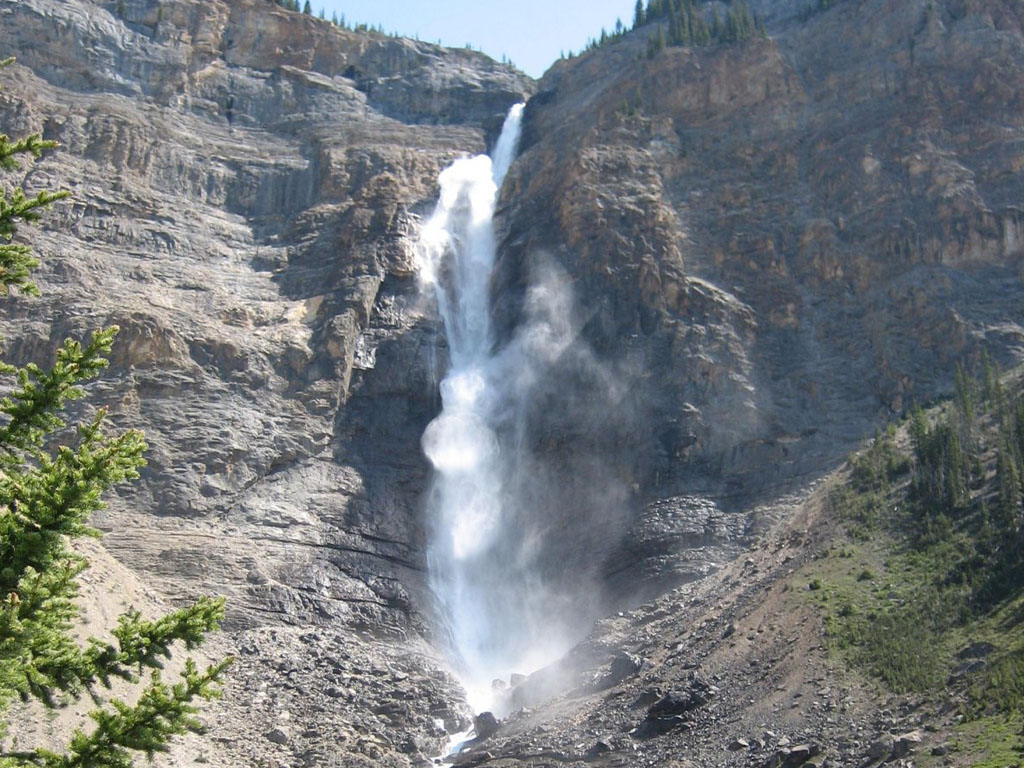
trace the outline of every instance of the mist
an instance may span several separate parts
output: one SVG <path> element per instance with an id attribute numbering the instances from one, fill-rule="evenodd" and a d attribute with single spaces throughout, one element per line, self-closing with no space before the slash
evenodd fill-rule
<path id="1" fill-rule="evenodd" d="M 597 575 L 627 525 L 628 481 L 607 460 L 618 431 L 604 429 L 628 394 L 619 377 L 599 362 L 584 342 L 569 278 L 555 262 L 538 254 L 532 259 L 519 324 L 505 339 L 496 339 L 491 319 L 491 278 L 497 256 L 493 220 L 496 197 L 515 152 L 523 108 L 511 109 L 492 159 L 485 156 L 459 159 L 441 173 L 438 206 L 423 226 L 416 254 L 422 287 L 434 295 L 444 326 L 449 358 L 446 374 L 439 384 L 442 410 L 423 433 L 422 448 L 435 469 L 427 501 L 429 583 L 437 602 L 436 631 L 474 710 L 502 712 L 509 704 L 504 689 L 512 674 L 527 675 L 555 661 L 588 632 L 603 606 Z"/>

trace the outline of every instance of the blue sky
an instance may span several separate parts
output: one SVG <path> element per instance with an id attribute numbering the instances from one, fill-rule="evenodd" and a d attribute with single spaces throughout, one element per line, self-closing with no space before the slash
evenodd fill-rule
<path id="1" fill-rule="evenodd" d="M 561 51 L 579 51 L 590 37 L 599 37 L 602 26 L 611 32 L 617 17 L 627 26 L 631 24 L 635 0 L 521 0 L 509 2 L 491 2 L 484 0 L 311 0 L 314 13 L 325 8 L 327 19 L 334 11 L 352 23 L 382 24 L 386 31 L 435 42 L 440 39 L 444 45 L 460 47 L 467 43 L 499 60 L 505 55 L 530 76 L 539 77 L 559 56 Z"/>

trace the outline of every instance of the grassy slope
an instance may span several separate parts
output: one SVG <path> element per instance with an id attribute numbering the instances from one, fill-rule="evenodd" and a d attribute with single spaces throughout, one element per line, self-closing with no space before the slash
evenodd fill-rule
<path id="1" fill-rule="evenodd" d="M 809 563 L 795 575 L 791 586 L 820 607 L 830 652 L 856 672 L 876 681 L 880 691 L 902 694 L 922 707 L 924 727 L 937 730 L 949 751 L 946 755 L 917 754 L 916 765 L 1012 766 L 1024 764 L 1024 518 L 1019 480 L 1024 468 L 1019 446 L 1024 440 L 1024 392 L 1016 380 L 997 381 L 989 369 L 985 385 L 963 376 L 954 399 L 908 418 L 877 437 L 870 447 L 850 460 L 849 468 L 829 491 L 830 515 L 842 524 L 828 554 Z"/>

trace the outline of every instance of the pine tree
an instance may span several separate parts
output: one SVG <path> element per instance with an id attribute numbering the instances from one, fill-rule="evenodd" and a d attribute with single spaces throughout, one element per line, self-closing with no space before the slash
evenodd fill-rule
<path id="1" fill-rule="evenodd" d="M 645 24 L 646 20 L 646 17 L 644 9 L 643 0 L 636 0 L 634 12 L 633 28 L 637 29 Z"/>
<path id="2" fill-rule="evenodd" d="M 310 0 L 305 0 L 302 12 L 306 15 L 312 15 L 312 9 L 311 5 Z"/>
<path id="3" fill-rule="evenodd" d="M 946 429 L 945 434 L 945 460 L 944 464 L 945 494 L 946 502 L 955 509 L 963 509 L 969 501 L 968 485 L 969 469 L 968 458 L 954 429 Z"/>
<path id="4" fill-rule="evenodd" d="M 675 8 L 670 5 L 669 12 L 668 37 L 668 45 L 680 45 L 684 43 L 679 20 L 679 16 Z"/>
<path id="5" fill-rule="evenodd" d="M 647 58 L 653 58 L 666 47 L 666 40 L 663 26 L 657 23 L 655 32 L 648 37 L 647 46 Z"/>
<path id="6" fill-rule="evenodd" d="M 709 40 L 717 42 L 723 38 L 723 26 L 716 6 L 712 10 L 712 14 L 710 26 L 710 33 Z"/>
<path id="7" fill-rule="evenodd" d="M 218 695 L 218 683 L 230 659 L 200 671 L 190 659 L 179 681 L 171 686 L 161 680 L 158 669 L 176 640 L 193 649 L 223 619 L 223 601 L 208 598 L 151 622 L 132 610 L 122 616 L 112 633 L 116 643 L 92 639 L 82 646 L 72 633 L 77 617 L 78 577 L 89 564 L 69 546 L 74 538 L 99 535 L 88 523 L 90 515 L 103 507 L 102 494 L 114 485 L 137 478 L 146 444 L 136 429 L 114 435 L 105 429 L 105 409 L 69 430 L 62 413 L 67 403 L 84 395 L 80 385 L 104 369 L 117 327 L 96 331 L 87 343 L 65 340 L 50 370 L 31 364 L 21 369 L 0 362 L 0 374 L 14 378 L 0 404 L 0 734 L 7 729 L 5 711 L 13 698 L 37 698 L 49 706 L 59 706 L 87 691 L 100 708 L 90 714 L 95 727 L 76 731 L 64 755 L 40 749 L 22 749 L 16 753 L 0 753 L 0 768 L 31 765 L 46 768 L 129 768 L 137 751 L 151 755 L 166 749 L 170 736 L 199 729 L 194 701 Z M 36 221 L 42 208 L 67 195 L 63 192 L 42 192 L 30 198 L 20 188 L 0 188 L 0 289 L 4 294 L 38 295 L 29 275 L 36 262 L 26 245 L 11 243 L 18 225 Z M 56 145 L 36 135 L 14 141 L 0 134 L 0 169 L 16 171 L 19 157 L 33 157 Z M 114 677 L 136 682 L 143 667 L 154 670 L 135 706 L 115 700 L 103 708 L 97 687 L 108 687 Z"/>
<path id="8" fill-rule="evenodd" d="M 1021 479 L 1012 446 L 1005 439 L 1000 442 L 997 458 L 998 511 L 1001 524 L 1004 529 L 1004 533 L 1016 533 L 1021 510 Z"/>

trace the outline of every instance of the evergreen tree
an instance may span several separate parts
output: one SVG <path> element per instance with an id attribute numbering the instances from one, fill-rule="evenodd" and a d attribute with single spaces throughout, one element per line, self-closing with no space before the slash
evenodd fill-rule
<path id="1" fill-rule="evenodd" d="M 710 40 L 718 41 L 722 39 L 723 35 L 723 27 L 721 19 L 718 13 L 717 7 L 712 9 L 712 13 L 710 27 Z"/>
<path id="2" fill-rule="evenodd" d="M 1018 464 L 1013 455 L 1013 448 L 1006 440 L 1002 440 L 998 449 L 996 470 L 998 491 L 998 511 L 1001 524 L 1007 532 L 1016 532 L 1019 522 L 1021 507 L 1021 480 Z"/>
<path id="3" fill-rule="evenodd" d="M 306 15 L 312 15 L 312 9 L 311 5 L 310 0 L 305 0 L 302 12 Z"/>
<path id="4" fill-rule="evenodd" d="M 666 40 L 663 26 L 658 24 L 654 33 L 649 36 L 647 46 L 647 58 L 653 58 L 666 47 Z"/>
<path id="5" fill-rule="evenodd" d="M 168 686 L 157 671 L 175 640 L 194 648 L 223 618 L 223 601 L 207 598 L 152 622 L 132 610 L 122 616 L 113 632 L 114 643 L 93 639 L 82 645 L 73 634 L 77 614 L 78 577 L 89 564 L 69 546 L 74 538 L 99 535 L 88 523 L 90 515 L 103 507 L 102 494 L 114 485 L 137 478 L 145 445 L 140 432 L 108 433 L 104 409 L 69 430 L 62 413 L 67 403 L 84 395 L 80 385 L 105 368 L 117 327 L 96 331 L 87 343 L 65 340 L 49 370 L 33 364 L 20 369 L 0 362 L 0 373 L 14 378 L 0 402 L 0 732 L 6 730 L 5 710 L 14 697 L 39 699 L 49 706 L 59 706 L 87 691 L 100 707 L 91 714 L 95 727 L 76 731 L 64 755 L 25 747 L 15 753 L 0 753 L 0 768 L 39 766 L 46 768 L 130 768 L 135 753 L 163 751 L 172 735 L 197 730 L 195 700 L 217 696 L 217 684 L 229 659 L 201 671 L 189 659 L 179 682 Z M 26 296 L 39 294 L 29 275 L 36 262 L 25 245 L 11 243 L 17 226 L 37 220 L 41 209 L 67 193 L 42 192 L 33 197 L 6 186 L 0 190 L 0 291 Z M 19 157 L 33 157 L 56 145 L 36 135 L 14 141 L 0 134 L 0 169 L 16 171 Z M 116 700 L 104 709 L 97 688 L 109 686 L 113 677 L 134 681 L 145 667 L 154 670 L 134 706 Z"/>
<path id="6" fill-rule="evenodd" d="M 683 44 L 680 28 L 678 15 L 675 8 L 670 5 L 669 12 L 669 16 L 667 40 L 669 45 L 679 45 Z"/>
<path id="7" fill-rule="evenodd" d="M 944 494 L 945 500 L 952 508 L 961 509 L 967 506 L 969 499 L 968 487 L 969 465 L 967 454 L 962 448 L 961 443 L 955 430 L 947 429 L 944 434 L 946 443 L 944 453 L 944 479 L 945 483 Z"/>
<path id="8" fill-rule="evenodd" d="M 643 0 L 636 0 L 634 12 L 633 28 L 636 29 L 644 25 L 646 21 L 646 15 L 644 9 Z"/>

